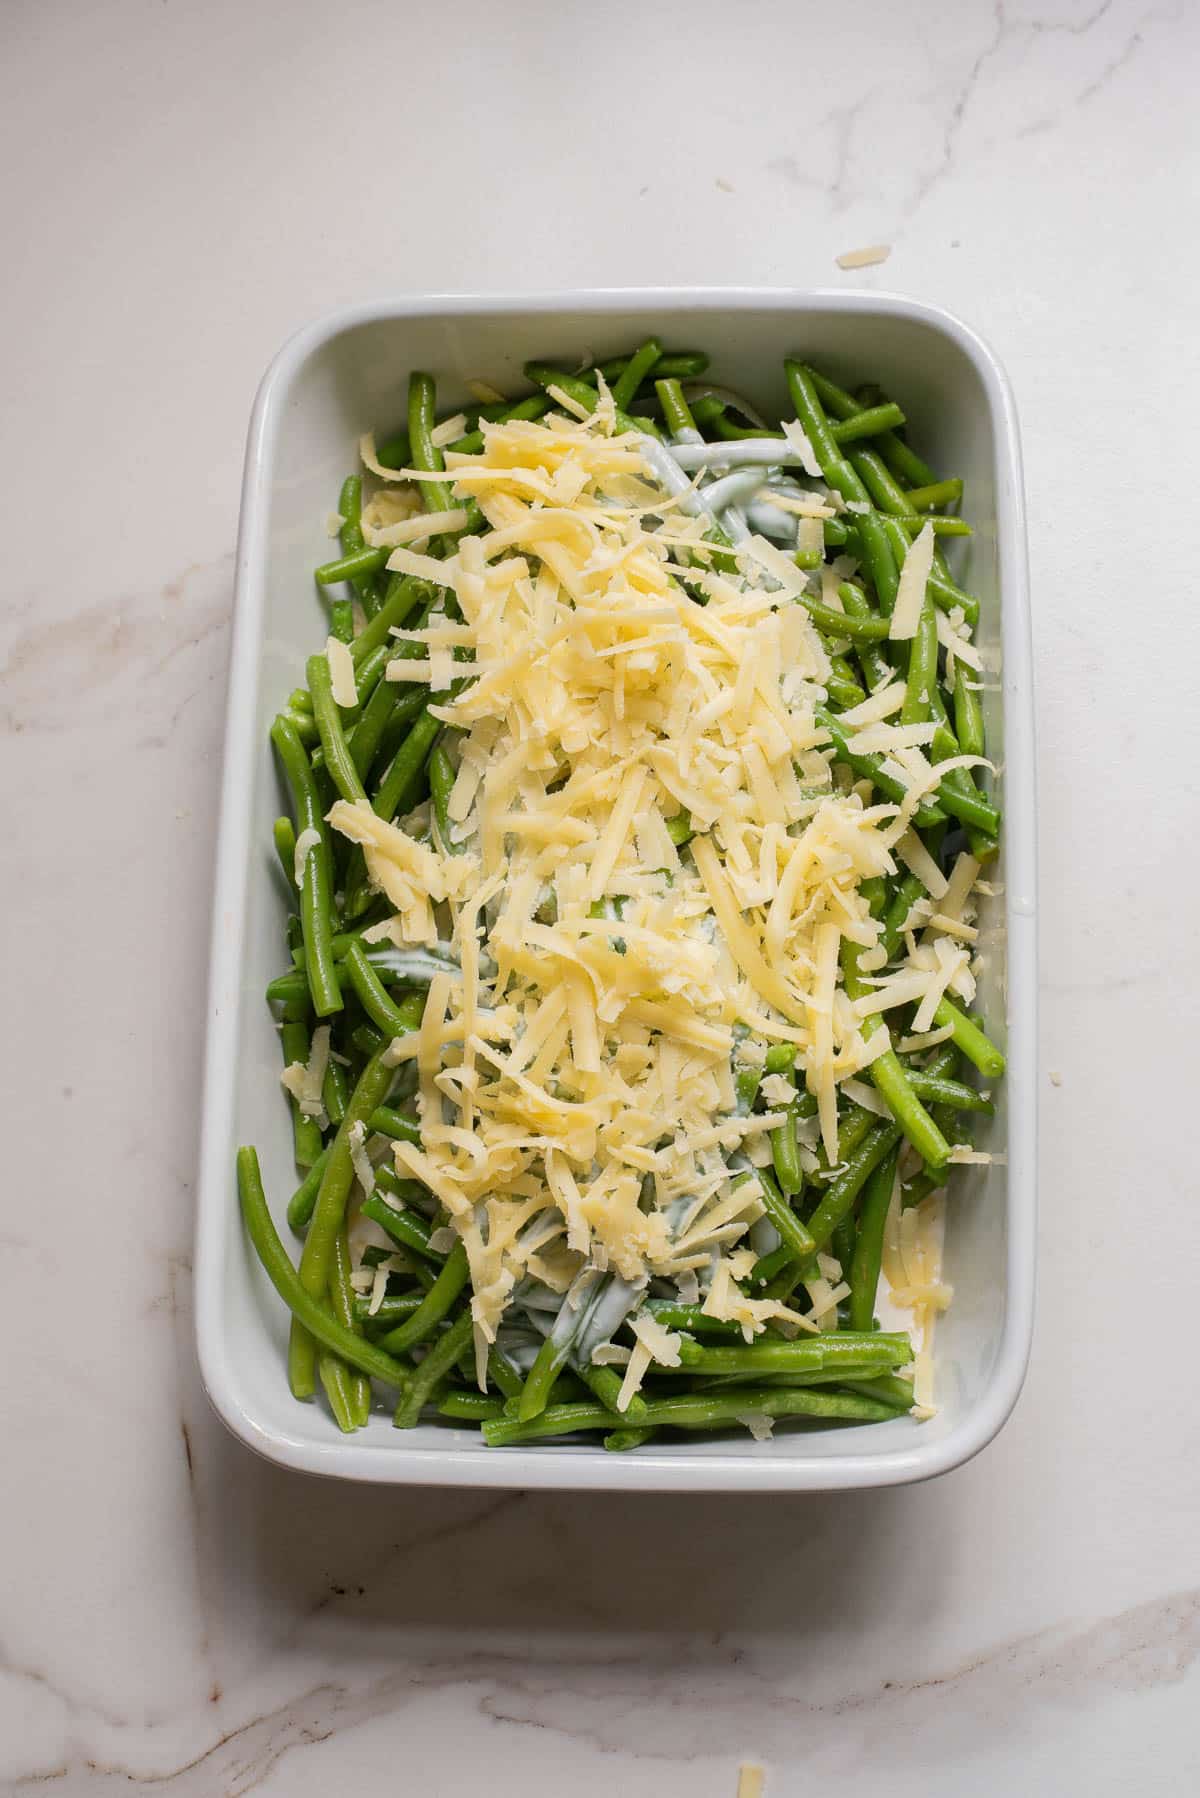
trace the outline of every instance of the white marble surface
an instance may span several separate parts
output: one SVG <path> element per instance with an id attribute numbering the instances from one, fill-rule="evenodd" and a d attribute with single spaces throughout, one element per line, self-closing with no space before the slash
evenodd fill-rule
<path id="1" fill-rule="evenodd" d="M 1200 632 L 1194 554 L 1199 8 L 1124 0 L 974 4 L 521 5 L 12 0 L 0 21 L 7 514 L 2 685 L 9 1173 L 1 1228 L 0 1788 L 283 1796 L 406 1789 L 446 1798 L 568 1787 L 579 1798 L 730 1798 L 740 1757 L 769 1762 L 771 1796 L 846 1784 L 869 1795 L 1186 1793 L 1200 1784 L 1200 1548 L 1193 1289 L 1200 1235 L 1194 1125 Z M 741 283 L 886 285 L 960 310 L 1007 360 L 1022 411 L 1030 492 L 1041 759 L 1044 1117 L 1041 1307 L 1031 1379 L 1012 1423 L 979 1461 L 929 1488 L 805 1501 L 494 1496 L 343 1489 L 274 1471 L 234 1445 L 209 1413 L 192 1359 L 189 1276 L 203 984 L 240 460 L 253 385 L 282 337 L 335 303 L 404 290 L 724 280 Z M 834 255 L 879 240 L 895 246 L 886 268 L 843 276 Z"/>

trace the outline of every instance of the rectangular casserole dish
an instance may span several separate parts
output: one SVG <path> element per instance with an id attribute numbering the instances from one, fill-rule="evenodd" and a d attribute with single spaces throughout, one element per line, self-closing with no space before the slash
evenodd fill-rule
<path id="1" fill-rule="evenodd" d="M 252 416 L 243 490 L 213 930 L 195 1276 L 198 1350 L 204 1383 L 217 1412 L 240 1439 L 269 1458 L 304 1471 L 386 1483 L 685 1491 L 834 1490 L 918 1481 L 959 1465 L 994 1437 L 1018 1396 L 1030 1345 L 1034 1283 L 1036 1046 L 1034 743 L 1024 513 L 1016 419 L 1006 378 L 984 343 L 946 312 L 890 295 L 741 290 L 637 290 L 520 297 L 419 297 L 348 308 L 308 328 L 284 347 L 262 381 Z M 298 1405 L 287 1388 L 285 1357 L 288 1318 L 243 1237 L 233 1180 L 236 1145 L 257 1143 L 281 1233 L 291 1243 L 282 1208 L 294 1184 L 289 1114 L 280 1092 L 277 1036 L 262 993 L 279 964 L 283 902 L 271 869 L 271 824 L 281 807 L 268 726 L 326 629 L 310 571 L 331 552 L 325 522 L 362 430 L 399 423 L 409 370 L 430 369 L 446 408 L 467 399 L 470 378 L 518 394 L 527 358 L 575 362 L 617 354 L 653 332 L 670 345 L 709 351 L 714 379 L 730 383 L 768 411 L 785 408 L 783 357 L 799 353 L 842 381 L 878 380 L 906 409 L 916 445 L 937 467 L 966 477 L 967 511 L 976 529 L 963 579 L 982 601 L 977 640 L 987 660 L 985 715 L 1005 823 L 994 898 L 980 917 L 986 959 L 977 1004 L 1010 1059 L 994 1116 L 978 1140 L 997 1160 L 956 1170 L 949 1205 L 945 1270 L 956 1296 L 937 1333 L 937 1417 L 834 1430 L 780 1429 L 773 1440 L 684 1439 L 617 1456 L 589 1443 L 489 1451 L 474 1432 L 436 1421 L 399 1433 L 382 1410 L 362 1433 L 344 1438 L 321 1405 Z"/>

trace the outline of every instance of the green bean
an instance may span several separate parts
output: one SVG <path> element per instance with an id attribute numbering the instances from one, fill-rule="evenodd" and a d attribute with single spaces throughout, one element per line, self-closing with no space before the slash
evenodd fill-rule
<path id="1" fill-rule="evenodd" d="M 414 1314 L 383 1337 L 380 1344 L 387 1352 L 399 1355 L 428 1339 L 453 1307 L 469 1278 L 469 1267 L 466 1249 L 461 1241 L 456 1243 L 443 1264 L 435 1282 Z"/>
<path id="2" fill-rule="evenodd" d="M 493 1346 L 488 1350 L 487 1365 L 487 1376 L 490 1384 L 494 1385 L 506 1400 L 519 1398 L 523 1383 L 520 1376 L 497 1347 Z"/>
<path id="3" fill-rule="evenodd" d="M 419 1025 L 425 994 L 414 994 L 398 1005 L 390 998 L 369 961 L 361 942 L 355 942 L 346 955 L 342 964 L 367 1015 L 387 1036 L 393 1037 L 404 1034 Z"/>
<path id="4" fill-rule="evenodd" d="M 265 990 L 265 997 L 268 1003 L 292 1007 L 298 1000 L 303 1008 L 307 1008 L 311 998 L 306 974 L 302 967 L 276 977 L 269 983 Z"/>
<path id="5" fill-rule="evenodd" d="M 931 694 L 937 684 L 939 646 L 935 610 L 927 594 L 923 600 L 916 631 L 909 644 L 906 690 L 899 721 L 902 727 L 926 722 L 931 717 Z"/>
<path id="6" fill-rule="evenodd" d="M 979 601 L 937 572 L 936 568 L 929 576 L 926 585 L 927 593 L 939 610 L 949 613 L 957 607 L 962 610 L 965 621 L 973 629 L 979 618 Z M 903 520 L 893 516 L 881 516 L 879 521 L 898 562 L 902 565 L 909 543 Z"/>
<path id="7" fill-rule="evenodd" d="M 830 671 L 825 683 L 827 695 L 831 703 L 848 710 L 866 699 L 866 692 L 856 679 L 853 670 L 845 658 L 833 654 L 830 658 Z"/>
<path id="8" fill-rule="evenodd" d="M 765 1074 L 794 1074 L 797 1051 L 791 1044 L 771 1044 L 766 1051 L 763 1065 Z"/>
<path id="9" fill-rule="evenodd" d="M 373 1313 L 370 1308 L 370 1296 L 355 1295 L 355 1317 L 361 1326 L 379 1331 L 392 1328 L 412 1316 L 423 1302 L 423 1295 L 405 1293 L 398 1296 L 384 1295 Z"/>
<path id="10" fill-rule="evenodd" d="M 396 574 L 392 578 L 379 611 L 367 623 L 349 648 L 357 669 L 380 645 L 391 643 L 391 630 L 401 627 L 416 607 L 427 604 L 432 590 L 430 584 L 413 576 Z"/>
<path id="11" fill-rule="evenodd" d="M 870 500 L 881 511 L 897 516 L 908 516 L 912 511 L 904 490 L 878 454 L 870 449 L 852 451 L 849 457 L 850 463 Z"/>
<path id="12" fill-rule="evenodd" d="M 407 430 L 398 433 L 376 449 L 376 460 L 384 467 L 390 470 L 399 470 L 409 467 L 411 463 L 411 448 Z"/>
<path id="13" fill-rule="evenodd" d="M 888 1049 L 869 1065 L 873 1083 L 907 1138 L 926 1162 L 942 1167 L 949 1158 L 950 1146 L 913 1090 L 907 1071 L 894 1050 Z M 862 999 L 871 990 L 858 970 L 862 947 L 843 938 L 841 958 L 844 989 L 851 1000 Z M 868 1041 L 882 1025 L 880 1015 L 875 1014 L 862 1019 L 863 1038 Z"/>
<path id="14" fill-rule="evenodd" d="M 365 758 L 369 753 L 371 770 L 378 768 L 386 770 L 428 701 L 428 694 L 423 688 L 415 686 L 406 691 L 389 682 L 387 686 L 393 695 L 394 703 L 379 733 L 377 742 L 373 745 L 367 740 L 361 750 Z M 358 744 L 359 734 L 367 720 L 365 716 L 356 730 L 350 745 L 358 767 Z M 368 769 L 364 766 L 361 770 L 365 785 L 368 779 Z"/>
<path id="15" fill-rule="evenodd" d="M 279 863 L 291 892 L 296 893 L 295 872 L 295 852 L 296 836 L 294 827 L 290 818 L 283 816 L 276 819 L 273 826 L 273 841 Z"/>
<path id="16" fill-rule="evenodd" d="M 778 1232 L 784 1246 L 788 1247 L 794 1257 L 805 1258 L 813 1253 L 816 1245 L 805 1225 L 792 1209 L 785 1196 L 765 1168 L 754 1170 L 762 1192 L 762 1201 L 766 1214 Z M 793 1190 L 798 1192 L 804 1181 L 797 1159 L 795 1172 L 800 1175 L 800 1183 Z"/>
<path id="17" fill-rule="evenodd" d="M 387 822 L 410 809 L 419 793 L 428 754 L 442 725 L 428 710 L 429 704 L 445 702 L 446 694 L 437 694 L 428 699 L 386 772 L 372 802 L 375 813 Z"/>
<path id="18" fill-rule="evenodd" d="M 308 658 L 306 672 L 327 769 L 341 797 L 352 804 L 366 803 L 366 794 L 349 750 L 342 725 L 339 709 L 333 697 L 331 672 L 325 654 L 316 654 Z"/>
<path id="19" fill-rule="evenodd" d="M 699 378 L 709 367 L 709 357 L 702 352 L 662 352 L 654 365 L 654 372 L 657 377 L 679 380 Z M 631 357 L 621 356 L 607 361 L 599 365 L 601 371 L 610 383 L 617 380 L 631 361 Z"/>
<path id="20" fill-rule="evenodd" d="M 352 762 L 360 781 L 365 781 L 388 724 L 401 704 L 407 705 L 409 722 L 422 707 L 425 697 L 418 689 L 401 696 L 395 684 L 384 679 L 379 681 L 365 705 L 349 739 L 349 750 Z"/>
<path id="21" fill-rule="evenodd" d="M 650 338 L 633 353 L 611 386 L 612 397 L 618 411 L 627 411 L 639 387 L 662 357 L 662 347 L 657 339 Z"/>
<path id="22" fill-rule="evenodd" d="M 879 1163 L 900 1140 L 901 1131 L 898 1125 L 880 1122 L 867 1136 L 847 1161 L 841 1172 L 830 1183 L 817 1207 L 807 1220 L 807 1227 L 818 1249 L 822 1248 L 830 1239 L 836 1226 L 853 1206 L 867 1178 Z"/>
<path id="23" fill-rule="evenodd" d="M 985 752 L 985 737 L 982 710 L 976 684 L 969 669 L 961 662 L 956 664 L 953 699 L 954 705 L 955 732 L 960 750 L 965 754 L 983 756 Z"/>
<path id="24" fill-rule="evenodd" d="M 657 1432 L 654 1428 L 642 1427 L 613 1430 L 604 1437 L 602 1445 L 607 1452 L 626 1452 L 642 1446 L 655 1438 Z"/>
<path id="25" fill-rule="evenodd" d="M 420 1132 L 417 1120 L 386 1106 L 378 1106 L 372 1114 L 368 1122 L 369 1130 L 386 1136 L 420 1145 Z"/>
<path id="26" fill-rule="evenodd" d="M 785 1122 L 770 1132 L 770 1140 L 775 1177 L 780 1195 L 785 1201 L 802 1190 L 804 1178 L 799 1156 L 794 1108 L 788 1107 Z M 774 1222 L 773 1208 L 768 1204 L 768 1214 Z M 812 1250 L 797 1248 L 797 1253 L 808 1253 Z"/>
<path id="27" fill-rule="evenodd" d="M 553 1407 L 525 1421 L 505 1417 L 483 1424 L 482 1433 L 487 1446 L 500 1447 L 587 1430 L 613 1431 L 624 1427 L 624 1418 L 598 1404 L 587 1402 Z"/>
<path id="28" fill-rule="evenodd" d="M 687 808 L 682 809 L 666 820 L 666 829 L 673 844 L 677 847 L 681 847 L 691 840 L 694 833 L 691 815 Z"/>
<path id="29" fill-rule="evenodd" d="M 890 683 L 894 672 L 886 654 L 870 640 L 858 639 L 856 643 L 856 654 L 868 689 L 873 692 Z M 881 625 L 885 635 L 889 627 L 886 620 L 881 619 L 874 611 L 862 590 L 852 581 L 839 582 L 838 591 L 846 616 L 860 624 L 869 620 L 875 632 Z"/>
<path id="30" fill-rule="evenodd" d="M 361 1205 L 361 1214 L 376 1222 L 400 1245 L 439 1263 L 444 1259 L 429 1247 L 430 1228 L 426 1219 L 417 1213 L 399 1208 L 373 1193 Z M 377 1170 L 377 1182 L 379 1174 L 382 1170 Z"/>
<path id="31" fill-rule="evenodd" d="M 458 1421 L 482 1423 L 502 1418 L 504 1414 L 504 1401 L 476 1392 L 450 1391 L 443 1395 L 437 1406 L 440 1415 Z"/>
<path id="32" fill-rule="evenodd" d="M 847 1390 L 865 1397 L 874 1398 L 900 1412 L 910 1410 L 914 1402 L 914 1389 L 912 1380 L 894 1374 L 877 1376 L 869 1379 L 846 1379 L 843 1384 Z"/>
<path id="33" fill-rule="evenodd" d="M 875 441 L 880 453 L 896 476 L 914 485 L 929 484 L 935 480 L 934 472 L 912 451 L 904 440 L 892 432 L 887 432 Z M 868 408 L 864 403 L 839 387 L 810 367 L 808 372 L 823 406 L 839 420 L 845 420 Z"/>
<path id="34" fill-rule="evenodd" d="M 557 1375 L 566 1364 L 570 1347 L 570 1338 L 556 1339 L 549 1333 L 543 1341 L 532 1366 L 525 1379 L 518 1405 L 518 1417 L 521 1422 L 528 1423 L 545 1410 Z"/>
<path id="35" fill-rule="evenodd" d="M 952 1039 L 963 1055 L 989 1079 L 998 1079 L 1005 1073 L 1006 1061 L 1004 1055 L 991 1041 L 975 1021 L 961 1011 L 947 998 L 943 996 L 934 1011 L 934 1023 L 938 1028 L 951 1028 Z"/>
<path id="36" fill-rule="evenodd" d="M 696 421 L 683 394 L 680 382 L 676 379 L 661 379 L 655 382 L 655 390 L 669 435 L 674 438 L 680 437 L 684 432 L 697 432 Z"/>
<path id="37" fill-rule="evenodd" d="M 343 483 L 339 497 L 337 510 L 343 522 L 340 533 L 340 544 L 344 558 L 359 552 L 366 548 L 361 523 L 362 484 L 360 475 L 350 475 Z M 350 584 L 368 616 L 378 610 L 379 600 L 376 581 L 370 574 L 351 577 Z"/>
<path id="38" fill-rule="evenodd" d="M 335 1242 L 329 1294 L 333 1315 L 341 1325 L 356 1335 L 362 1334 L 355 1312 L 353 1287 L 351 1278 L 352 1266 L 346 1231 L 344 1225 Z M 363 1372 L 351 1369 L 339 1359 L 338 1366 L 344 1371 L 345 1384 L 338 1380 L 339 1397 L 344 1391 L 347 1404 L 350 1429 L 363 1427 L 368 1420 L 371 1403 L 370 1381 Z M 332 1351 L 325 1350 L 319 1357 L 319 1370 L 328 1395 L 330 1388 L 327 1365 L 332 1358 Z M 339 1427 L 348 1428 L 338 1417 Z"/>
<path id="39" fill-rule="evenodd" d="M 917 487 L 909 488 L 905 496 L 908 507 L 915 512 L 934 512 L 961 500 L 964 484 L 961 478 L 953 478 Z"/>
<path id="40" fill-rule="evenodd" d="M 748 1415 L 762 1414 L 768 1417 L 806 1416 L 836 1420 L 870 1422 L 887 1420 L 895 1415 L 895 1407 L 854 1394 L 815 1392 L 802 1387 L 755 1386 L 727 1388 L 724 1392 L 662 1398 L 647 1404 L 647 1426 L 706 1430 L 740 1422 Z"/>
<path id="41" fill-rule="evenodd" d="M 395 1411 L 393 1421 L 396 1428 L 411 1428 L 418 1423 L 422 1409 L 431 1398 L 438 1381 L 453 1368 L 460 1355 L 470 1344 L 473 1338 L 473 1324 L 471 1312 L 468 1307 L 435 1342 L 410 1378 Z"/>
<path id="42" fill-rule="evenodd" d="M 855 772 L 868 779 L 887 798 L 899 804 L 907 797 L 904 784 L 884 771 L 883 756 L 850 751 L 845 734 L 838 720 L 825 707 L 815 706 L 814 717 L 832 739 L 838 759 L 847 763 Z M 913 815 L 913 823 L 921 830 L 944 820 L 945 814 L 939 807 L 922 800 Z"/>
<path id="43" fill-rule="evenodd" d="M 893 1190 L 899 1150 L 894 1150 L 885 1156 L 866 1181 L 859 1209 L 858 1227 L 852 1259 L 844 1270 L 851 1288 L 849 1307 L 850 1329 L 859 1332 L 869 1332 L 872 1328 L 877 1290 L 881 1267 L 885 1226 Z"/>
<path id="44" fill-rule="evenodd" d="M 622 1385 L 622 1378 L 613 1367 L 589 1365 L 577 1367 L 578 1376 L 585 1386 L 601 1404 L 625 1417 L 631 1424 L 639 1420 L 645 1415 L 645 1400 L 638 1394 L 631 1395 L 623 1411 L 619 1405 L 619 1397 Z"/>
<path id="45" fill-rule="evenodd" d="M 316 840 L 310 844 L 304 859 L 300 894 L 301 916 L 308 977 L 314 1009 L 321 1018 L 341 1009 L 342 999 L 331 950 L 332 926 L 332 881 L 330 848 L 320 797 L 305 751 L 291 724 L 280 715 L 272 725 L 271 736 L 290 787 L 300 833 L 313 832 Z"/>
<path id="46" fill-rule="evenodd" d="M 900 881 L 883 919 L 879 941 L 885 950 L 889 961 L 893 958 L 898 950 L 904 926 L 915 904 L 925 896 L 925 887 L 916 875 L 908 873 Z"/>
<path id="47" fill-rule="evenodd" d="M 668 1329 L 684 1331 L 692 1335 L 709 1335 L 720 1338 L 740 1339 L 740 1326 L 710 1317 L 698 1305 L 654 1298 L 644 1301 L 642 1310 Z"/>
<path id="48" fill-rule="evenodd" d="M 830 636 L 847 639 L 855 644 L 883 642 L 889 635 L 889 621 L 869 609 L 863 614 L 857 616 L 842 612 L 808 595 L 800 595 L 800 601 L 820 630 Z"/>
<path id="49" fill-rule="evenodd" d="M 958 1081 L 940 1077 L 920 1068 L 907 1067 L 907 1076 L 910 1086 L 917 1096 L 933 1105 L 942 1105 L 954 1110 L 975 1112 L 987 1116 L 994 1115 L 994 1105 L 974 1088 Z"/>
<path id="50" fill-rule="evenodd" d="M 515 402 L 505 401 L 480 407 L 476 415 L 478 419 L 494 423 L 518 421 L 532 421 L 542 418 L 550 408 L 551 402 L 545 394 L 537 393 Z"/>
<path id="51" fill-rule="evenodd" d="M 335 1240 L 342 1223 L 354 1174 L 351 1133 L 358 1122 L 364 1124 L 377 1104 L 384 1102 L 393 1077 L 393 1070 L 384 1060 L 384 1051 L 379 1051 L 366 1065 L 351 1096 L 342 1124 L 338 1127 L 321 1180 L 299 1266 L 299 1281 L 314 1299 L 321 1300 L 328 1290 Z M 313 1353 L 312 1337 L 303 1324 L 293 1320 L 290 1359 L 298 1380 L 306 1376 Z"/>
<path id="52" fill-rule="evenodd" d="M 240 1204 L 247 1232 L 269 1278 L 299 1324 L 314 1338 L 368 1375 L 393 1385 L 402 1385 L 407 1373 L 394 1359 L 341 1324 L 305 1286 L 286 1253 L 273 1225 L 263 1189 L 256 1151 L 251 1147 L 241 1147 L 236 1154 Z"/>
<path id="53" fill-rule="evenodd" d="M 905 1365 L 913 1358 L 911 1344 L 907 1336 L 872 1331 L 868 1325 L 864 1331 L 819 1335 L 788 1341 L 773 1339 L 735 1346 L 706 1346 L 683 1339 L 680 1349 L 680 1368 L 684 1373 L 744 1375 L 819 1372 L 847 1366 L 889 1368 Z"/>
<path id="54" fill-rule="evenodd" d="M 297 1099 L 290 1095 L 293 1122 L 294 1158 L 298 1169 L 309 1169 L 321 1152 L 321 1132 L 315 1118 L 303 1112 Z M 285 1068 L 295 1064 L 307 1065 L 311 1049 L 308 1024 L 300 1019 L 283 1023 L 280 1035 Z"/>
<path id="55" fill-rule="evenodd" d="M 328 1146 L 321 1150 L 289 1201 L 287 1212 L 288 1222 L 292 1229 L 298 1232 L 307 1226 L 312 1214 L 320 1184 L 328 1158 L 329 1150 Z"/>
<path id="56" fill-rule="evenodd" d="M 331 1123 L 336 1126 L 342 1122 L 348 1104 L 349 1092 L 344 1068 L 335 1060 L 331 1058 L 326 1067 L 322 1085 L 322 1102 Z"/>
<path id="57" fill-rule="evenodd" d="M 862 409 L 844 420 L 837 420 L 831 424 L 831 435 L 836 443 L 843 445 L 848 442 L 875 436 L 904 425 L 905 417 L 899 406 L 892 401 L 876 406 Z"/>
<path id="58" fill-rule="evenodd" d="M 526 363 L 524 371 L 526 377 L 535 385 L 545 388 L 556 387 L 569 398 L 590 412 L 594 412 L 599 403 L 599 395 L 595 387 L 578 377 L 546 364 Z M 620 432 L 632 431 L 659 437 L 660 433 L 652 420 L 640 417 L 632 417 L 617 409 L 615 416 L 616 429 Z"/>
<path id="59" fill-rule="evenodd" d="M 433 379 L 429 374 L 414 371 L 409 377 L 408 400 L 408 429 L 413 467 L 435 474 L 444 470 L 444 460 L 441 450 L 431 441 L 436 418 L 436 391 Z M 422 501 L 427 511 L 438 512 L 450 509 L 453 504 L 451 489 L 446 482 L 431 479 L 418 482 Z"/>
<path id="60" fill-rule="evenodd" d="M 384 548 L 363 548 L 337 558 L 319 566 L 314 570 L 314 578 L 322 587 L 353 580 L 376 573 L 385 567 L 390 552 Z"/>
<path id="61" fill-rule="evenodd" d="M 448 803 L 456 778 L 456 771 L 443 745 L 438 741 L 431 750 L 427 765 L 433 809 L 441 843 L 444 850 L 453 854 L 461 854 L 464 846 L 455 840 L 451 832 L 451 823 L 448 812 Z"/>

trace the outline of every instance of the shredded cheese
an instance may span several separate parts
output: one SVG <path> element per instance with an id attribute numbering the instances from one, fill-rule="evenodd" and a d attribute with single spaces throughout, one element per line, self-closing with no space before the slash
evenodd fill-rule
<path id="1" fill-rule="evenodd" d="M 659 447 L 620 429 L 604 383 L 594 414 L 553 388 L 556 410 L 542 420 L 481 424 L 482 451 L 447 453 L 444 479 L 457 503 L 440 514 L 416 511 L 416 470 L 382 470 L 371 438 L 361 442 L 363 465 L 389 483 L 364 506 L 364 539 L 389 550 L 388 568 L 425 577 L 454 599 L 409 630 L 386 678 L 432 688 L 432 716 L 454 734 L 457 773 L 435 830 L 426 809 L 393 822 L 339 798 L 327 822 L 362 850 L 370 883 L 392 910 L 370 939 L 420 962 L 429 990 L 420 1028 L 388 1050 L 415 1080 L 420 1143 L 394 1143 L 396 1172 L 422 1180 L 444 1208 L 437 1244 L 463 1243 L 469 1265 L 477 1365 L 483 1366 L 520 1281 L 575 1294 L 594 1277 L 600 1297 L 666 1279 L 749 1340 L 775 1319 L 794 1332 L 834 1327 L 846 1284 L 828 1256 L 808 1289 L 813 1314 L 744 1291 L 749 1232 L 764 1215 L 762 1185 L 744 1170 L 770 1162 L 769 1131 L 784 1121 L 794 1088 L 778 1075 L 762 1083 L 769 1111 L 739 1113 L 731 1060 L 744 1036 L 789 1044 L 818 1111 L 802 1152 L 836 1161 L 838 1092 L 885 1116 L 876 1089 L 857 1079 L 892 1041 L 877 1015 L 907 1004 L 926 1012 L 970 976 L 967 908 L 976 866 L 947 881 L 908 824 L 923 792 L 941 778 L 927 758 L 933 728 L 898 724 L 905 686 L 897 679 L 844 717 L 857 747 L 882 753 L 910 790 L 902 805 L 871 803 L 870 787 L 833 778 L 828 737 L 816 721 L 831 664 L 802 605 L 808 577 L 777 544 L 747 532 L 732 564 L 713 565 L 696 487 L 663 482 Z M 858 945 L 865 969 L 888 968 L 862 884 L 894 874 L 897 858 L 915 871 L 941 908 L 922 941 L 853 1005 L 839 983 L 843 944 Z M 625 1410 L 651 1367 L 679 1365 L 681 1338 L 647 1314 L 632 1317 L 633 1348 L 592 1341 L 592 1362 L 623 1367 L 618 1408 Z M 926 525 L 905 560 L 891 634 L 916 632 L 933 548 Z M 350 654 L 333 641 L 326 649 L 338 704 L 357 703 Z M 284 1076 L 301 1103 L 320 1103 L 316 1032 L 311 1063 Z M 830 504 L 798 502 L 801 546 L 816 547 Z M 784 433 L 807 474 L 821 474 L 807 437 L 793 420 Z M 938 1283 L 926 1267 L 900 1283 L 928 1311 Z M 363 1137 L 350 1136 L 354 1169 L 365 1192 L 375 1179 Z M 461 534 L 445 559 L 412 547 L 448 531 Z M 690 813 L 691 846 L 681 854 L 671 822 Z M 465 537 L 468 499 L 481 509 L 483 528 Z M 441 426 L 441 443 L 462 435 L 462 418 Z M 312 841 L 297 841 L 297 877 Z"/>

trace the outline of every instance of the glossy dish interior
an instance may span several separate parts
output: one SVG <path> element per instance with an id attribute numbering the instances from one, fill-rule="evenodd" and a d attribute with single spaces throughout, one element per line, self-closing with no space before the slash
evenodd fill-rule
<path id="1" fill-rule="evenodd" d="M 1016 1400 L 1027 1359 L 1033 1304 L 1035 974 L 1033 753 L 1023 510 L 1015 419 L 1004 376 L 984 345 L 948 315 L 887 296 L 770 293 L 644 293 L 503 300 L 425 299 L 353 310 L 313 327 L 284 348 L 263 381 L 252 421 L 243 498 L 212 958 L 204 1126 L 197 1226 L 197 1327 L 201 1369 L 213 1404 L 235 1434 L 272 1459 L 314 1472 L 382 1482 L 692 1490 L 823 1489 L 895 1483 L 931 1476 L 965 1460 L 994 1435 Z M 980 1008 L 1010 1061 L 993 1119 L 977 1140 L 1002 1159 L 954 1171 L 945 1263 L 955 1302 L 937 1329 L 937 1418 L 834 1430 L 781 1426 L 772 1440 L 756 1444 L 747 1435 L 672 1441 L 620 1456 L 588 1443 L 487 1450 L 475 1431 L 436 1421 L 398 1433 L 383 1408 L 365 1431 L 345 1439 L 320 1404 L 298 1405 L 289 1393 L 284 1366 L 288 1316 L 243 1241 L 232 1174 L 237 1143 L 257 1143 L 276 1221 L 290 1245 L 283 1207 L 295 1183 L 276 1032 L 261 995 L 280 964 L 284 903 L 272 865 L 271 826 L 282 805 L 267 735 L 271 719 L 326 631 L 310 571 L 331 552 L 325 524 L 361 431 L 402 423 L 406 377 L 414 366 L 431 370 L 444 408 L 467 399 L 466 380 L 483 379 L 507 394 L 522 392 L 521 363 L 532 357 L 571 363 L 621 353 L 652 331 L 673 347 L 706 349 L 713 379 L 731 383 L 769 415 L 787 415 L 783 357 L 799 353 L 841 381 L 878 380 L 907 412 L 913 443 L 940 472 L 962 474 L 975 537 L 951 567 L 982 602 L 977 640 L 988 664 L 985 716 L 1005 822 L 996 898 L 983 910 Z"/>

